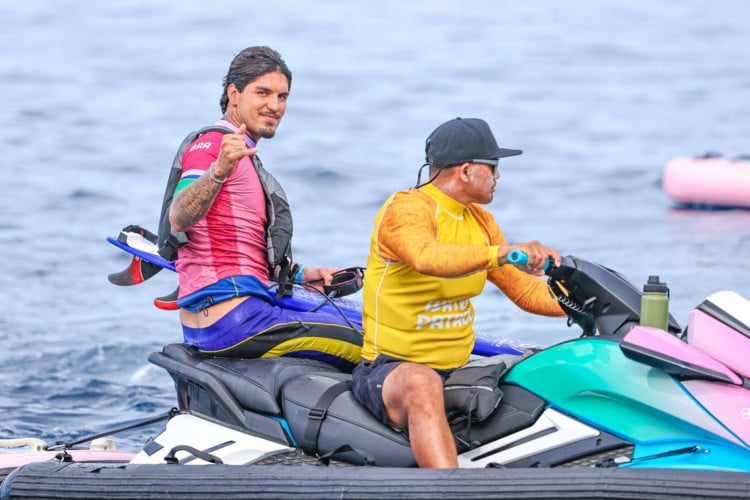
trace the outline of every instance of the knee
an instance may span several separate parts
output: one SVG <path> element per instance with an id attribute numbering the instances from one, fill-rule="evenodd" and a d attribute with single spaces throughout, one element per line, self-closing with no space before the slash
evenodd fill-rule
<path id="1" fill-rule="evenodd" d="M 395 392 L 396 398 L 391 398 L 391 402 L 398 401 L 398 405 L 403 407 L 409 414 L 413 411 L 423 411 L 432 412 L 439 408 L 442 409 L 444 405 L 443 390 L 443 380 L 434 370 L 425 365 L 409 364 L 402 367 L 403 369 L 393 381 L 398 388 Z"/>
<path id="2" fill-rule="evenodd" d="M 443 380 L 434 370 L 424 365 L 414 365 L 408 375 L 403 381 L 402 389 L 407 393 L 418 393 L 429 394 L 437 392 L 442 395 L 443 387 Z"/>
<path id="3" fill-rule="evenodd" d="M 403 363 L 386 378 L 383 385 L 383 401 L 388 418 L 395 427 L 407 427 L 409 422 L 424 419 L 430 419 L 444 414 L 443 382 L 441 377 L 432 369 L 427 366 L 413 363 Z"/>

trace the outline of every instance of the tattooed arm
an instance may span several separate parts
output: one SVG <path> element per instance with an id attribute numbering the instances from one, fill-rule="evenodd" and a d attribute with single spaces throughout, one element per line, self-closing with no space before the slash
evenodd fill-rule
<path id="1" fill-rule="evenodd" d="M 220 178 L 213 173 L 215 164 L 214 162 L 205 173 L 194 182 L 177 193 L 172 202 L 170 209 L 170 222 L 175 230 L 180 231 L 186 231 L 202 218 L 207 213 L 214 201 L 225 179 L 226 178 Z"/>
<path id="2" fill-rule="evenodd" d="M 217 160 L 195 181 L 178 192 L 173 199 L 170 209 L 170 222 L 176 231 L 186 231 L 204 216 L 212 205 L 227 176 L 233 172 L 239 160 L 245 157 L 254 155 L 258 148 L 248 148 L 244 138 L 246 128 L 243 123 L 235 134 L 225 134 L 222 139 L 220 154 Z"/>

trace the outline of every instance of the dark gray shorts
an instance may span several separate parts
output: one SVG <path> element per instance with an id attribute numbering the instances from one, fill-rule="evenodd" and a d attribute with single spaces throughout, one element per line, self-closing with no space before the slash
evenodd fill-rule
<path id="1" fill-rule="evenodd" d="M 407 361 L 380 354 L 373 362 L 362 359 L 352 372 L 352 391 L 355 399 L 385 425 L 391 426 L 387 417 L 382 395 L 382 389 L 385 378 L 397 367 Z M 435 370 L 445 380 L 451 371 Z"/>
<path id="2" fill-rule="evenodd" d="M 367 409 L 380 421 L 386 425 L 390 425 L 387 418 L 382 396 L 382 389 L 385 378 L 403 361 L 386 356 L 380 355 L 373 362 L 362 359 L 352 372 L 352 391 L 355 398 L 359 403 Z"/>

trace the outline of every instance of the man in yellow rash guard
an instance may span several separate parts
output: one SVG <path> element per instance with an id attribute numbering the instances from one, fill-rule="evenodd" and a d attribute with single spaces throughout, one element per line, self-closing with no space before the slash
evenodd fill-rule
<path id="1" fill-rule="evenodd" d="M 499 148 L 487 123 L 480 119 L 456 118 L 441 125 L 427 138 L 426 159 L 429 166 L 429 181 L 423 186 L 393 194 L 381 208 L 376 217 L 364 282 L 363 328 L 365 333 L 361 361 L 353 373 L 353 391 L 356 399 L 387 425 L 407 430 L 416 462 L 423 467 L 457 467 L 457 452 L 444 410 L 443 381 L 449 371 L 467 363 L 474 344 L 474 310 L 471 299 L 481 293 L 488 279 L 517 305 L 528 312 L 550 316 L 565 316 L 562 310 L 539 275 L 549 258 L 558 266 L 561 259 L 557 251 L 536 241 L 509 245 L 491 213 L 479 206 L 491 202 L 499 174 L 497 167 L 499 158 L 522 154 L 520 150 Z M 507 256 L 515 248 L 528 253 L 528 265 L 523 267 L 508 264 Z"/>

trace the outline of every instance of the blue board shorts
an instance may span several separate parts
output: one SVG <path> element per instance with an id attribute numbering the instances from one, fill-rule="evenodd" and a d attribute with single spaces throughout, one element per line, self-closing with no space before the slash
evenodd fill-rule
<path id="1" fill-rule="evenodd" d="M 183 325 L 183 334 L 185 342 L 196 347 L 203 353 L 216 356 L 244 358 L 291 357 L 314 359 L 331 364 L 345 372 L 350 372 L 358 361 L 362 342 L 362 333 L 349 324 L 342 316 L 322 311 L 299 311 L 283 308 L 268 301 L 254 296 L 249 296 L 212 325 L 205 328 L 193 328 Z"/>

